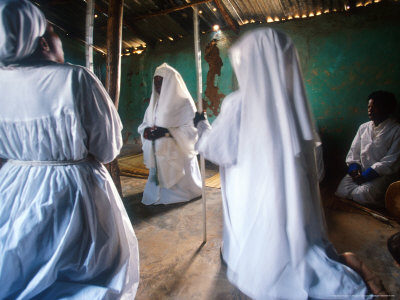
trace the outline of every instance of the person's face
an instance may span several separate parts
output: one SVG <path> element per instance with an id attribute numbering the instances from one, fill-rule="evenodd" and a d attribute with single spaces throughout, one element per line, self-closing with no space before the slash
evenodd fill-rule
<path id="1" fill-rule="evenodd" d="M 374 101 L 373 99 L 369 99 L 368 106 L 368 115 L 369 119 L 373 121 L 377 119 L 377 118 L 380 114 L 379 109 L 374 105 Z"/>
<path id="2" fill-rule="evenodd" d="M 62 63 L 64 63 L 64 54 L 63 50 L 62 43 L 58 35 L 55 33 L 52 25 L 48 24 L 47 27 L 45 35 L 44 35 L 49 47 L 49 51 L 48 55 L 49 59 L 55 62 Z"/>
<path id="3" fill-rule="evenodd" d="M 160 94 L 163 80 L 163 77 L 159 76 L 155 76 L 154 79 L 154 86 L 157 93 Z"/>

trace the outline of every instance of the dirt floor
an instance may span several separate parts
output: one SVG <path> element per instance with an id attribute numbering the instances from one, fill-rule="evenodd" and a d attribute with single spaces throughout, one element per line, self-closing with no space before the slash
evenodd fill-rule
<path id="1" fill-rule="evenodd" d="M 388 222 L 384 222 L 346 203 L 344 203 L 334 196 L 334 192 L 339 180 L 333 180 L 329 182 L 323 182 L 321 186 L 321 196 L 323 201 L 329 237 L 339 253 L 350 251 L 355 253 L 367 266 L 381 278 L 385 287 L 392 299 L 400 299 L 400 269 L 395 264 L 390 254 L 387 249 L 387 239 L 393 234 L 400 231 L 400 226 L 398 222 L 391 220 Z"/>
<path id="2" fill-rule="evenodd" d="M 146 180 L 121 176 L 125 206 L 130 217 L 139 242 L 140 260 L 140 283 L 136 299 L 249 299 L 230 284 L 226 277 L 226 267 L 221 263 L 220 252 L 222 229 L 222 208 L 220 190 L 213 188 L 206 188 L 207 208 L 207 242 L 203 244 L 202 223 L 202 200 L 197 200 L 182 204 L 147 206 L 140 203 Z M 384 223 L 365 213 L 346 204 L 341 203 L 333 194 L 336 185 L 335 181 L 321 183 L 321 190 L 329 237 L 339 252 L 351 251 L 361 258 L 374 272 L 380 276 L 392 299 L 400 299 L 400 269 L 395 266 L 386 246 L 387 237 L 400 230 L 400 225 L 393 221 L 389 224 Z M 205 176 L 209 177 L 217 172 L 215 168 L 209 167 Z"/>

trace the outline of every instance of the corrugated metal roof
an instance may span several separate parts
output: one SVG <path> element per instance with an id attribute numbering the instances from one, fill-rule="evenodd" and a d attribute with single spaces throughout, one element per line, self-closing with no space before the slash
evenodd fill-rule
<path id="1" fill-rule="evenodd" d="M 173 42 L 185 36 L 192 35 L 193 31 L 193 5 L 197 5 L 200 19 L 200 31 L 205 32 L 211 31 L 214 24 L 218 24 L 222 29 L 229 28 L 236 31 L 243 25 L 251 23 L 279 22 L 312 17 L 327 13 L 350 11 L 356 7 L 379 2 L 382 0 L 237 0 L 124 0 L 123 45 L 124 50 L 154 45 L 161 42 Z M 85 36 L 86 0 L 35 0 L 34 2 L 43 10 L 49 20 L 72 37 L 83 41 Z M 94 43 L 97 49 L 106 52 L 106 45 L 108 0 L 96 0 L 94 32 Z"/>

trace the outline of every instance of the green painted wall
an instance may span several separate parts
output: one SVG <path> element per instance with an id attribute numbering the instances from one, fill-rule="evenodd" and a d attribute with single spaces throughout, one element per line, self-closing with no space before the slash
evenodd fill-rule
<path id="1" fill-rule="evenodd" d="M 241 27 L 241 35 L 247 31 L 262 26 L 270 26 L 281 30 L 290 35 L 298 50 L 308 96 L 324 145 L 324 156 L 328 171 L 344 172 L 344 159 L 358 126 L 367 120 L 367 96 L 372 90 L 383 89 L 394 92 L 400 101 L 400 14 L 400 3 L 388 1 L 359 8 L 349 13 L 342 13 L 323 15 L 307 19 L 294 20 L 283 23 L 259 24 L 251 24 Z M 160 43 L 154 48 L 146 50 L 143 54 L 122 57 L 122 78 L 119 110 L 124 126 L 124 143 L 139 143 L 137 128 L 142 121 L 151 93 L 152 74 L 157 66 L 164 62 L 169 63 L 181 73 L 194 99 L 196 91 L 193 37 L 187 37 L 177 41 Z M 201 36 L 203 83 L 203 97 L 205 97 L 206 82 L 209 65 L 204 59 L 204 51 L 208 43 L 214 38 L 218 40 L 217 44 L 223 64 L 220 76 L 215 76 L 214 83 L 222 94 L 226 95 L 236 88 L 237 84 L 228 57 L 228 49 L 238 37 L 229 30 L 219 33 L 209 33 Z M 63 42 L 66 62 L 84 65 L 85 55 L 83 44 L 72 40 L 58 32 Z M 105 76 L 105 57 L 95 52 L 95 72 L 104 83 Z M 214 112 L 209 109 L 210 121 L 214 120 L 219 111 Z M 210 98 L 204 100 L 210 105 Z M 400 116 L 398 108 L 396 115 Z"/>
<path id="2" fill-rule="evenodd" d="M 241 27 L 241 34 L 249 30 L 263 26 L 269 26 L 282 30 L 291 36 L 298 50 L 307 92 L 324 145 L 324 155 L 328 170 L 333 171 L 338 165 L 341 173 L 344 169 L 344 158 L 359 125 L 367 120 L 367 96 L 372 90 L 383 89 L 394 92 L 400 101 L 400 17 L 400 3 L 386 2 L 362 7 L 348 13 L 328 14 L 306 19 L 294 20 L 283 23 L 259 24 L 251 24 Z M 178 41 L 160 43 L 153 49 L 148 49 L 142 54 L 122 58 L 122 80 L 119 112 L 123 121 L 125 142 L 138 142 L 137 126 L 141 123 L 151 93 L 151 85 L 152 75 L 156 67 L 165 61 L 181 73 L 193 97 L 196 97 L 195 84 L 195 69 L 192 36 Z M 226 95 L 236 88 L 235 78 L 227 54 L 229 48 L 238 36 L 229 31 L 224 31 L 218 36 L 214 33 L 201 35 L 203 82 L 203 96 L 206 85 L 206 78 L 209 67 L 204 58 L 204 48 L 213 38 L 217 38 L 220 54 L 223 64 L 220 77 L 216 75 L 215 82 L 220 92 Z"/>
<path id="3" fill-rule="evenodd" d="M 71 39 L 61 31 L 55 28 L 56 33 L 59 35 L 63 45 L 65 62 L 78 65 L 86 66 L 85 45 L 81 42 Z M 105 65 L 106 57 L 99 52 L 93 51 L 94 68 L 94 72 L 97 76 L 104 84 L 106 71 Z"/>
<path id="4" fill-rule="evenodd" d="M 175 42 L 162 42 L 153 49 L 148 49 L 140 55 L 126 56 L 122 58 L 122 74 L 121 93 L 119 109 L 119 113 L 124 125 L 124 142 L 135 143 L 140 141 L 137 131 L 137 127 L 141 124 L 145 111 L 148 105 L 152 90 L 152 79 L 155 68 L 165 62 L 177 69 L 185 81 L 189 91 L 194 99 L 196 98 L 196 76 L 194 54 L 194 44 L 193 37 L 188 37 Z M 221 72 L 221 77 L 217 75 L 214 82 L 219 88 L 220 92 L 226 95 L 230 93 L 234 85 L 233 74 L 227 53 L 229 47 L 238 36 L 228 37 L 220 40 L 218 44 L 223 65 Z M 209 67 L 207 63 L 204 59 L 204 50 L 208 42 L 212 39 L 214 34 L 201 35 L 202 63 L 203 98 L 206 87 L 206 78 Z M 211 115 L 209 119 L 214 120 L 215 116 Z"/>
<path id="5" fill-rule="evenodd" d="M 358 127 L 362 123 L 368 121 L 367 112 L 367 97 L 372 91 L 380 89 L 393 91 L 400 101 L 400 18 L 400 3 L 386 3 L 358 9 L 355 14 L 342 14 L 325 16 L 319 21 L 317 17 L 302 23 L 301 33 L 296 27 L 289 24 L 283 24 L 282 28 L 292 37 L 298 49 L 302 64 L 307 92 L 324 145 L 325 159 L 331 171 L 338 166 L 342 166 L 340 171 L 344 170 L 343 162 Z"/>

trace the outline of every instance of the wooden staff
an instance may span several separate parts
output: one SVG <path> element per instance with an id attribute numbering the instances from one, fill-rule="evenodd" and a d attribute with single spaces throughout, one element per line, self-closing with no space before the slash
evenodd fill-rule
<path id="1" fill-rule="evenodd" d="M 117 109 L 118 109 L 120 91 L 121 63 L 122 33 L 123 7 L 123 0 L 109 0 L 107 31 L 107 51 L 106 74 L 106 88 Z M 108 164 L 106 166 L 116 186 L 119 193 L 122 198 L 122 190 L 120 180 L 120 172 L 117 160 L 116 159 Z"/>
<path id="2" fill-rule="evenodd" d="M 391 223 L 389 218 L 381 213 L 366 207 L 361 205 L 354 201 L 341 198 L 340 197 L 340 201 L 341 201 L 360 210 L 365 212 L 376 219 L 392 227 L 394 227 Z"/>
<path id="3" fill-rule="evenodd" d="M 86 41 L 85 45 L 86 45 L 85 49 L 86 59 L 86 66 L 89 70 L 93 72 L 93 36 L 94 14 L 94 1 L 96 0 L 87 0 L 86 19 Z"/>
<path id="4" fill-rule="evenodd" d="M 197 109 L 201 114 L 203 110 L 202 95 L 202 81 L 201 58 L 201 52 L 199 38 L 199 29 L 198 14 L 198 10 L 197 6 L 193 6 L 194 33 L 194 37 L 195 59 L 196 67 L 197 89 Z M 202 182 L 202 193 L 203 215 L 203 242 L 205 243 L 207 240 L 206 215 L 206 206 L 205 183 L 205 164 L 204 157 L 200 154 L 200 166 Z"/>

